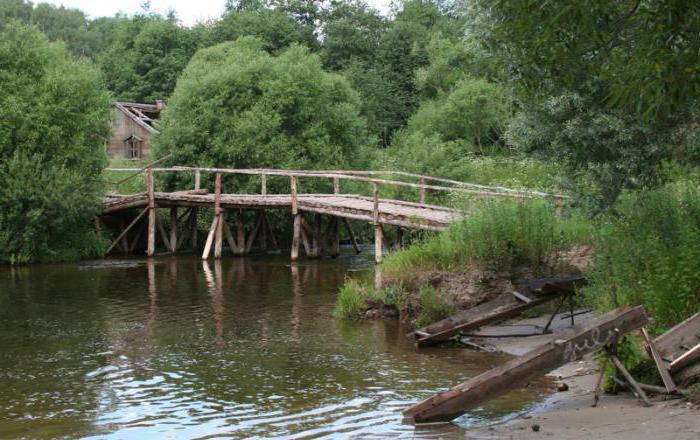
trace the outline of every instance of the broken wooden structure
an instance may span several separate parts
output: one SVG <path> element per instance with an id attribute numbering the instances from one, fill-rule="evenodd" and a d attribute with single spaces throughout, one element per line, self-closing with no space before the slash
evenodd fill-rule
<path id="1" fill-rule="evenodd" d="M 676 386 L 676 382 L 683 383 L 694 377 L 700 377 L 700 311 L 653 340 L 652 346 L 653 350 L 652 355 L 666 387 L 670 391 Z M 669 377 L 674 376 L 675 381 Z"/>
<path id="2" fill-rule="evenodd" d="M 591 320 L 582 326 L 559 333 L 556 339 L 502 365 L 479 375 L 449 390 L 436 394 L 425 400 L 406 409 L 403 413 L 418 423 L 449 421 L 480 405 L 484 402 L 504 394 L 511 390 L 524 386 L 532 380 L 567 363 L 581 359 L 582 355 L 602 349 L 627 333 L 642 328 L 649 321 L 643 306 L 623 307 Z"/>
<path id="3" fill-rule="evenodd" d="M 417 348 L 433 345 L 445 341 L 458 334 L 477 329 L 485 325 L 501 321 L 518 315 L 536 306 L 556 299 L 560 299 L 558 306 L 543 331 L 547 332 L 552 320 L 568 299 L 571 319 L 574 325 L 573 298 L 577 288 L 585 285 L 586 281 L 581 275 L 561 278 L 546 278 L 533 280 L 520 286 L 513 292 L 503 294 L 492 300 L 459 312 L 447 318 L 409 333 L 408 337 L 414 337 Z"/>
<path id="4" fill-rule="evenodd" d="M 146 187 L 143 193 L 129 195 L 111 194 L 105 198 L 101 217 L 115 216 L 128 210 L 139 210 L 127 226 L 121 226 L 122 231 L 109 249 L 119 248 L 130 252 L 146 228 L 147 240 L 146 252 L 148 256 L 154 255 L 157 236 L 170 252 L 176 252 L 187 238 L 193 249 L 198 249 L 197 220 L 199 212 L 204 208 L 213 208 L 214 215 L 204 246 L 203 258 L 208 258 L 213 250 L 216 258 L 221 257 L 224 241 L 235 255 L 249 254 L 256 243 L 264 250 L 270 245 L 277 246 L 268 211 L 290 211 L 293 221 L 291 260 L 298 260 L 302 246 L 308 257 L 335 256 L 339 254 L 340 232 L 342 225 L 358 253 L 359 249 L 349 221 L 364 221 L 374 225 L 375 257 L 377 262 L 381 262 L 387 239 L 385 227 L 396 226 L 399 242 L 403 230 L 441 230 L 465 216 L 465 212 L 446 207 L 426 203 L 426 191 L 444 191 L 472 196 L 525 198 L 544 197 L 563 200 L 566 196 L 474 184 L 393 171 L 324 171 L 179 167 L 159 168 L 151 166 L 144 169 L 110 169 L 114 171 L 127 171 L 135 174 L 145 173 Z M 222 192 L 221 175 L 241 175 L 259 177 L 260 189 L 259 194 L 234 194 Z M 194 176 L 194 188 L 168 192 L 155 191 L 154 173 L 187 173 Z M 417 189 L 420 195 L 417 202 L 380 198 L 379 188 L 383 185 Z M 308 194 L 299 192 L 298 179 L 324 179 L 333 181 L 333 194 Z M 364 182 L 372 186 L 372 197 L 341 193 L 341 181 Z M 267 182 L 272 177 L 289 179 L 289 194 L 269 194 Z M 213 191 L 201 187 L 201 177 L 205 172 L 215 175 Z M 168 208 L 170 212 L 167 229 L 157 214 L 157 208 Z M 420 183 L 407 182 L 398 178 L 418 178 Z M 246 228 L 245 220 L 254 217 L 253 224 Z M 140 229 L 138 225 L 147 212 L 147 216 Z M 232 214 L 236 217 L 232 220 L 227 214 Z M 393 178 L 379 178 L 388 175 Z"/>

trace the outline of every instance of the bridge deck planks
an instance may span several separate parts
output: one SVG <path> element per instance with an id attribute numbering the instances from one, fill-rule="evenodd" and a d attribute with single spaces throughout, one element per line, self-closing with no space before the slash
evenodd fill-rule
<path id="1" fill-rule="evenodd" d="M 380 198 L 378 209 L 380 223 L 415 229 L 441 230 L 463 217 L 464 213 L 449 208 Z M 356 195 L 314 194 L 299 194 L 297 198 L 298 208 L 302 211 L 332 215 L 347 218 L 372 222 L 374 205 L 372 198 Z M 244 194 L 221 194 L 221 207 L 228 209 L 292 209 L 291 195 L 285 194 L 248 195 Z M 154 195 L 156 204 L 160 207 L 193 207 L 214 206 L 214 195 L 188 192 L 156 192 Z M 111 195 L 105 198 L 103 209 L 104 214 L 147 205 L 148 199 L 145 193 L 126 196 Z"/>

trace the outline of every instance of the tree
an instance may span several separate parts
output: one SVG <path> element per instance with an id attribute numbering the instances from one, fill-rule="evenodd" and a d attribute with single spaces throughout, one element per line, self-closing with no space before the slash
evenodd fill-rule
<path id="1" fill-rule="evenodd" d="M 117 99 L 150 102 L 167 98 L 172 92 L 178 77 L 198 47 L 199 43 L 194 30 L 180 27 L 174 19 L 168 19 L 152 14 L 147 16 L 139 16 L 129 19 L 122 19 L 117 24 L 110 44 L 99 58 L 99 63 L 109 89 L 116 95 Z"/>
<path id="2" fill-rule="evenodd" d="M 212 30 L 212 45 L 227 41 L 232 41 L 243 36 L 256 36 L 264 42 L 264 48 L 270 52 L 276 52 L 295 43 L 300 43 L 312 48 L 316 47 L 317 43 L 313 33 L 313 27 L 306 26 L 297 22 L 283 10 L 270 9 L 257 5 L 251 5 L 243 10 L 229 10 L 216 24 Z"/>
<path id="3" fill-rule="evenodd" d="M 351 166 L 366 140 L 365 125 L 359 114 L 359 103 L 356 94 L 341 76 L 325 72 L 317 55 L 311 54 L 307 48 L 295 45 L 276 56 L 264 52 L 265 41 L 251 37 L 244 37 L 232 41 L 198 51 L 182 75 L 161 120 L 161 132 L 154 143 L 157 156 L 173 154 L 172 162 L 196 165 L 238 168 L 258 168 L 263 167 L 297 169 Z"/>
<path id="4" fill-rule="evenodd" d="M 85 61 L 74 61 L 62 44 L 51 43 L 35 28 L 11 21 L 0 34 L 0 60 L 4 61 L 0 75 L 0 213 L 0 260 L 20 262 L 93 256 L 99 249 L 99 243 L 90 232 L 92 218 L 98 210 L 101 199 L 100 173 L 106 162 L 103 146 L 109 131 L 110 98 L 101 86 L 98 70 Z"/>

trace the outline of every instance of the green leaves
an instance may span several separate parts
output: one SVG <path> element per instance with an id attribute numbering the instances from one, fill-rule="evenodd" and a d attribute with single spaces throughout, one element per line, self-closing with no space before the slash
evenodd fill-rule
<path id="1" fill-rule="evenodd" d="M 247 168 L 308 168 L 313 169 L 351 166 L 359 150 L 366 142 L 366 126 L 359 114 L 359 100 L 343 77 L 323 71 L 319 58 L 300 46 L 293 46 L 274 57 L 263 50 L 264 42 L 253 37 L 246 37 L 199 51 L 185 70 L 163 116 L 160 134 L 155 142 L 158 156 L 173 152 L 175 162 L 180 163 Z M 269 185 L 288 185 L 288 182 L 272 180 Z"/>
<path id="2" fill-rule="evenodd" d="M 73 60 L 61 44 L 51 44 L 34 28 L 11 22 L 0 35 L 0 59 L 3 64 L 0 76 L 0 207 L 0 260 L 19 262 L 94 255 L 95 246 L 83 247 L 83 239 L 89 236 L 90 222 L 100 203 L 99 177 L 106 160 L 102 145 L 108 134 L 110 98 L 102 88 L 97 70 L 87 63 Z"/>

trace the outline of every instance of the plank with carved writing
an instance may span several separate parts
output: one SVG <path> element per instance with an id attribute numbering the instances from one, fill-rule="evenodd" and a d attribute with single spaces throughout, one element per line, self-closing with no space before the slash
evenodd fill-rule
<path id="1" fill-rule="evenodd" d="M 521 387 L 541 375 L 565 364 L 579 359 L 587 353 L 599 350 L 615 338 L 640 328 L 649 322 L 643 306 L 620 308 L 592 320 L 583 325 L 559 334 L 555 340 L 533 350 L 500 366 L 479 375 L 447 391 L 439 393 L 405 410 L 404 413 L 418 423 L 448 421 L 457 417 L 489 400 L 499 396 L 511 390 Z"/>

